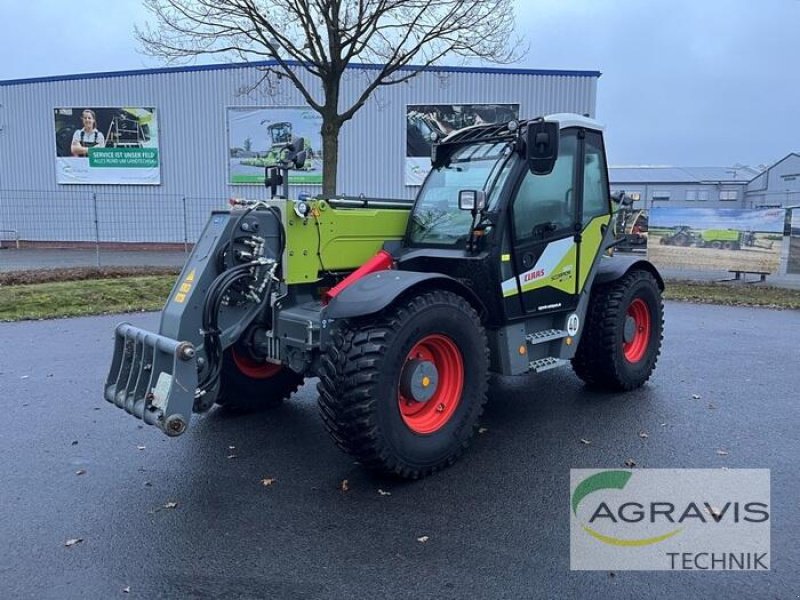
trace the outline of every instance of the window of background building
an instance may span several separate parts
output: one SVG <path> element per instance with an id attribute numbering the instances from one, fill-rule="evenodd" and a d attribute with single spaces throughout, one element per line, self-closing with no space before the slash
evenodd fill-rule
<path id="1" fill-rule="evenodd" d="M 709 194 L 707 190 L 701 190 L 697 192 L 697 199 L 700 201 L 708 201 L 709 197 Z"/>
<path id="2" fill-rule="evenodd" d="M 724 190 L 720 192 L 719 197 L 720 201 L 734 201 L 738 199 L 738 191 L 734 190 Z"/>
<path id="3" fill-rule="evenodd" d="M 695 190 L 690 190 L 686 192 L 686 200 L 689 201 L 696 201 L 697 199 L 697 191 Z"/>
<path id="4" fill-rule="evenodd" d="M 654 191 L 652 195 L 652 201 L 669 201 L 671 197 L 671 191 Z"/>

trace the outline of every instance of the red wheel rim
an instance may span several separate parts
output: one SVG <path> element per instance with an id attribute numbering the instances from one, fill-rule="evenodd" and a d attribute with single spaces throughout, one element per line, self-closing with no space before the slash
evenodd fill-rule
<path id="1" fill-rule="evenodd" d="M 628 342 L 623 342 L 623 352 L 626 360 L 632 363 L 639 362 L 644 357 L 648 347 L 650 337 L 651 321 L 650 312 L 646 303 L 642 299 L 636 298 L 629 306 L 627 312 L 627 317 L 633 320 L 635 330 L 632 339 Z"/>
<path id="2" fill-rule="evenodd" d="M 266 362 L 260 362 L 255 360 L 246 354 L 241 354 L 232 347 L 231 355 L 235 365 L 242 374 L 253 379 L 267 379 L 273 377 L 283 368 L 282 365 Z"/>
<path id="3" fill-rule="evenodd" d="M 435 391 L 430 399 L 424 402 L 418 402 L 403 395 L 399 385 L 397 393 L 400 414 L 406 425 L 417 434 L 430 434 L 439 430 L 449 422 L 460 404 L 464 380 L 464 367 L 462 355 L 455 343 L 448 337 L 438 334 L 434 334 L 425 337 L 414 346 L 407 356 L 401 371 L 401 379 L 405 370 L 414 361 L 430 361 L 438 373 L 438 381 Z"/>

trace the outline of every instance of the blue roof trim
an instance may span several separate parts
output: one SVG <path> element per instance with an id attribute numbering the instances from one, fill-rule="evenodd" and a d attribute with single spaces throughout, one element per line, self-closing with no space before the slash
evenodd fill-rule
<path id="1" fill-rule="evenodd" d="M 234 63 L 153 68 L 136 70 L 113 71 L 30 78 L 0 81 L 0 87 L 33 83 L 40 83 L 136 76 L 190 72 L 212 71 L 276 65 L 276 61 L 260 61 L 248 63 Z M 450 73 L 499 74 L 510 75 L 584 77 L 601 77 L 602 73 L 598 71 L 529 69 L 486 67 L 444 66 L 425 67 L 417 65 L 408 65 L 400 70 L 409 71 L 416 71 L 425 70 Z M 379 70 L 383 65 L 359 63 L 351 63 L 348 68 L 366 70 Z M 290 61 L 289 65 L 296 66 L 300 64 L 295 61 Z"/>

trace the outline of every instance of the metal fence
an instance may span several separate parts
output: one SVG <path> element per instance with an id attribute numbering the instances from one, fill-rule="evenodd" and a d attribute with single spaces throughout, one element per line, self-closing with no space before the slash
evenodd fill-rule
<path id="1" fill-rule="evenodd" d="M 227 197 L 192 197 L 168 194 L 149 194 L 145 191 L 128 192 L 0 190 L 0 230 L 16 233 L 19 240 L 40 246 L 46 243 L 62 242 L 104 244 L 192 244 L 198 237 L 212 209 L 227 209 Z"/>

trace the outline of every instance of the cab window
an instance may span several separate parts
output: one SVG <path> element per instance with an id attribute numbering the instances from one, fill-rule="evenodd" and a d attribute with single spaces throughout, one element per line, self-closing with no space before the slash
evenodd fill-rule
<path id="1" fill-rule="evenodd" d="M 573 133 L 562 133 L 559 146 L 559 154 L 552 172 L 547 175 L 535 175 L 527 171 L 514 199 L 513 208 L 514 230 L 517 241 L 538 240 L 553 237 L 556 232 L 571 228 L 575 220 L 574 187 L 577 152 L 577 136 Z"/>

